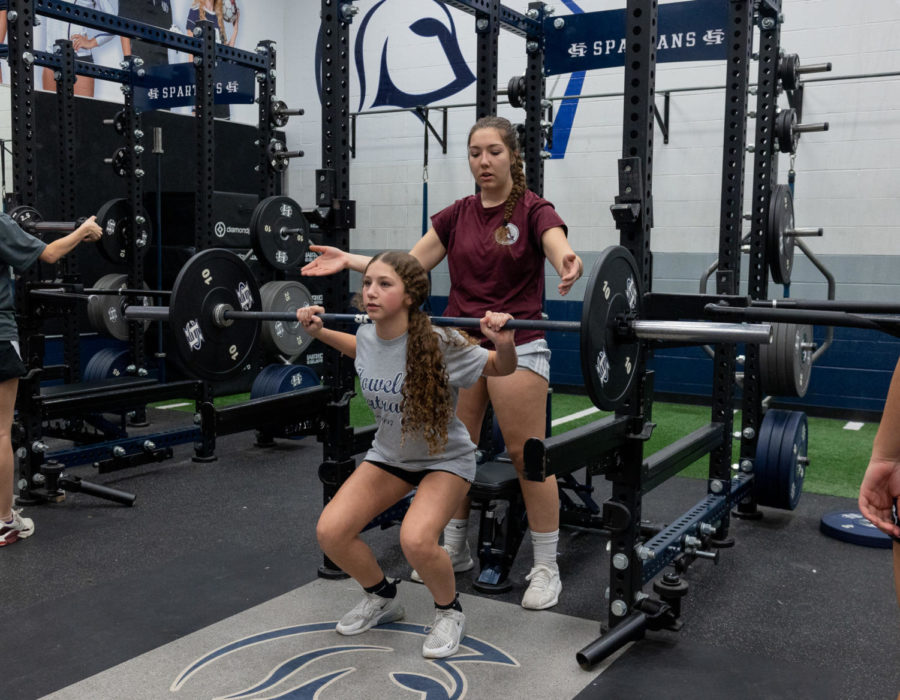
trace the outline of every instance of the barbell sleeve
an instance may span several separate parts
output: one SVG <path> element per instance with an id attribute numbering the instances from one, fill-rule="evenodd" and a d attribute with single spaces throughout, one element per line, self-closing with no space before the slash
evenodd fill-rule
<path id="1" fill-rule="evenodd" d="M 128 319 L 168 321 L 170 316 L 169 307 L 156 306 L 130 305 L 123 308 L 123 315 Z"/>
<path id="2" fill-rule="evenodd" d="M 822 122 L 820 123 L 797 124 L 793 125 L 793 130 L 798 133 L 821 132 L 829 130 L 829 122 Z"/>
<path id="3" fill-rule="evenodd" d="M 772 342 L 773 330 L 770 324 L 742 324 L 695 321 L 670 321 L 636 320 L 628 323 L 637 338 L 665 341 L 682 342 L 768 344 Z"/>
<path id="4" fill-rule="evenodd" d="M 798 66 L 797 71 L 798 74 L 804 74 L 822 72 L 829 72 L 832 70 L 832 66 L 831 62 L 825 62 L 823 63 L 803 65 Z"/>

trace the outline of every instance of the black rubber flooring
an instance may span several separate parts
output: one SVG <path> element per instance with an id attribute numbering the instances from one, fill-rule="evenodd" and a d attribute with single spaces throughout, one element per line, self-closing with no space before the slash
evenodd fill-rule
<path id="1" fill-rule="evenodd" d="M 74 493 L 63 504 L 32 506 L 25 513 L 36 520 L 35 536 L 0 552 L 0 699 L 11 700 L 38 698 L 312 581 L 322 560 L 314 539 L 314 524 L 322 502 L 317 472 L 322 447 L 314 440 L 280 441 L 275 448 L 255 448 L 251 432 L 218 439 L 218 462 L 193 463 L 189 446 L 178 447 L 171 461 L 99 476 L 89 466 L 70 470 L 81 477 L 136 493 L 135 507 L 129 508 Z M 683 604 L 683 629 L 679 632 L 651 632 L 596 678 L 585 673 L 585 687 L 577 698 L 896 698 L 900 686 L 900 618 L 894 593 L 889 551 L 855 546 L 825 537 L 817 530 L 822 513 L 854 507 L 852 500 L 804 494 L 795 512 L 766 510 L 763 521 L 732 521 L 736 547 L 723 551 L 718 565 L 699 560 L 686 575 L 691 590 Z M 564 530 L 559 548 L 564 589 L 556 612 L 599 621 L 604 611 L 608 563 L 603 536 L 589 530 Z M 676 518 L 702 498 L 702 481 L 675 478 L 645 497 L 644 517 L 660 523 Z M 366 535 L 390 575 L 409 577 L 393 528 Z M 531 559 L 527 536 L 513 571 L 514 589 L 498 599 L 518 603 Z M 152 410 L 153 426 L 160 430 L 190 416 Z M 461 592 L 474 593 L 468 573 L 457 579 Z M 607 485 L 598 482 L 596 501 L 607 498 Z M 591 639 L 572 639 L 573 655 Z M 582 673 L 574 663 L 559 673 Z M 478 525 L 474 514 L 470 531 L 473 541 Z"/>

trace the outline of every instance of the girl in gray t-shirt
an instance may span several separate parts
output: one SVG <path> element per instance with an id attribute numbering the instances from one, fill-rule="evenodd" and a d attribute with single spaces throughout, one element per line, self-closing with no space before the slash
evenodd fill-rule
<path id="1" fill-rule="evenodd" d="M 436 618 L 422 646 L 425 658 L 442 658 L 455 654 L 465 633 L 465 618 L 456 593 L 453 569 L 448 553 L 438 545 L 440 534 L 468 489 L 475 472 L 475 446 L 456 413 L 457 388 L 471 386 L 479 377 L 511 374 L 517 365 L 513 330 L 502 330 L 510 315 L 488 311 L 480 323 L 481 332 L 494 343 L 496 350 L 488 350 L 472 343 L 455 330 L 434 329 L 421 308 L 429 292 L 427 273 L 417 259 L 406 253 L 391 251 L 374 256 L 365 269 L 360 298 L 373 326 L 362 326 L 356 335 L 326 329 L 317 314 L 325 310 L 318 306 L 304 307 L 296 314 L 307 333 L 354 359 L 364 397 L 375 414 L 377 428 L 371 450 L 323 510 L 317 525 L 317 538 L 325 554 L 364 588 L 366 595 L 335 627 L 343 635 L 361 634 L 372 627 L 401 619 L 404 612 L 396 597 L 396 580 L 389 583 L 370 548 L 358 535 L 371 520 L 417 487 L 400 529 L 400 543 L 409 564 L 415 568 L 434 598 Z"/>

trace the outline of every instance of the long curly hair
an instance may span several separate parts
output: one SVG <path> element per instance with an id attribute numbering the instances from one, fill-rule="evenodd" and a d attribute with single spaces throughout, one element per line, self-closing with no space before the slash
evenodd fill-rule
<path id="1" fill-rule="evenodd" d="M 509 236 L 508 224 L 511 220 L 516 205 L 526 190 L 526 181 L 524 171 L 524 164 L 519 148 L 517 131 L 510 121 L 504 118 L 495 116 L 485 116 L 476 121 L 469 133 L 467 145 L 471 143 L 472 135 L 480 129 L 493 128 L 497 130 L 510 155 L 510 172 L 513 184 L 512 189 L 505 203 L 503 223 L 493 232 L 495 240 L 499 245 L 505 245 Z"/>
<path id="2" fill-rule="evenodd" d="M 441 341 L 459 346 L 469 341 L 460 334 L 436 333 L 427 314 L 420 308 L 426 301 L 430 291 L 428 276 L 420 262 L 410 254 L 398 251 L 387 251 L 375 255 L 369 262 L 365 270 L 374 262 L 379 261 L 389 265 L 396 273 L 404 285 L 404 291 L 410 298 L 405 379 L 402 388 L 401 413 L 402 417 L 401 442 L 409 436 L 421 433 L 426 441 L 430 455 L 439 453 L 447 443 L 449 426 L 454 414 L 448 375 L 441 349 Z"/>

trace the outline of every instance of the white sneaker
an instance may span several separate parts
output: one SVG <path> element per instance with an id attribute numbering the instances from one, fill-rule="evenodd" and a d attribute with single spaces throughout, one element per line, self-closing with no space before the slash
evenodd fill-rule
<path id="1" fill-rule="evenodd" d="M 335 628 L 338 633 L 348 636 L 362 633 L 377 625 L 386 624 L 403 618 L 404 610 L 397 598 L 385 598 L 373 593 L 366 593 L 364 598 L 356 606 L 343 616 Z"/>
<path id="2" fill-rule="evenodd" d="M 32 519 L 21 516 L 21 510 L 12 509 L 12 523 L 7 523 L 0 518 L 0 547 L 12 544 L 21 539 L 31 536 L 34 532 L 34 524 Z"/>
<path id="3" fill-rule="evenodd" d="M 471 570 L 474 566 L 474 561 L 471 555 L 470 548 L 467 540 L 461 549 L 442 544 L 442 548 L 449 554 L 454 573 L 464 572 Z M 410 576 L 411 580 L 418 583 L 424 583 L 417 571 L 413 570 Z"/>
<path id="4" fill-rule="evenodd" d="M 557 604 L 562 587 L 558 567 L 541 563 L 534 565 L 526 579 L 530 583 L 523 597 L 521 605 L 526 609 L 540 610 L 550 608 Z"/>
<path id="5" fill-rule="evenodd" d="M 458 649 L 461 641 L 465 634 L 465 616 L 463 612 L 452 609 L 438 609 L 436 613 L 434 622 L 423 644 L 422 653 L 425 658 L 443 658 L 453 655 Z"/>

